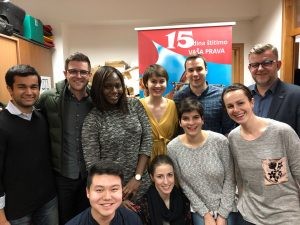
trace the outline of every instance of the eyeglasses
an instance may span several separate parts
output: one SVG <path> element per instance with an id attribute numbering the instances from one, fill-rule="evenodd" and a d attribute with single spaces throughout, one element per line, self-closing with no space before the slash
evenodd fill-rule
<path id="1" fill-rule="evenodd" d="M 260 63 L 251 63 L 249 64 L 249 68 L 254 69 L 258 69 L 260 65 L 264 68 L 272 66 L 273 63 L 277 61 L 275 60 L 266 60 Z"/>
<path id="2" fill-rule="evenodd" d="M 68 69 L 67 72 L 72 76 L 76 76 L 79 72 L 80 76 L 81 76 L 85 77 L 89 75 L 90 73 L 90 71 L 82 70 L 72 69 Z"/>

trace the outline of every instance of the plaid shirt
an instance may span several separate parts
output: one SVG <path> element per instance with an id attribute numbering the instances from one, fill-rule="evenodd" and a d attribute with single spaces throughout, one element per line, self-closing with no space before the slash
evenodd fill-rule
<path id="1" fill-rule="evenodd" d="M 223 134 L 228 134 L 235 126 L 235 124 L 228 116 L 222 105 L 221 95 L 223 90 L 223 85 L 208 85 L 207 89 L 199 96 L 195 95 L 190 88 L 189 84 L 188 86 L 175 93 L 173 99 L 177 105 L 182 99 L 188 97 L 193 96 L 199 100 L 203 107 L 204 111 L 204 121 L 203 130 L 209 130 Z"/>

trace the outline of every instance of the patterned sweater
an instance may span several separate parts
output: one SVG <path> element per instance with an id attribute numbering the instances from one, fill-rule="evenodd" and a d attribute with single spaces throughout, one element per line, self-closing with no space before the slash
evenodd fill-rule
<path id="1" fill-rule="evenodd" d="M 226 218 L 230 212 L 234 210 L 234 204 L 235 186 L 232 157 L 229 151 L 228 141 L 226 137 L 220 134 L 208 130 L 208 135 L 207 139 L 203 145 L 196 148 L 189 148 L 182 143 L 179 136 L 172 140 L 168 145 L 168 154 L 173 160 L 180 185 L 186 195 L 191 203 L 192 209 L 202 216 L 209 211 L 217 211 L 222 216 Z"/>
<path id="2" fill-rule="evenodd" d="M 138 99 L 130 98 L 128 103 L 129 109 L 129 113 L 125 114 L 119 110 L 113 110 L 102 113 L 96 108 L 92 109 L 85 119 L 82 130 L 82 137 L 83 153 L 87 168 L 89 168 L 96 162 L 100 160 L 111 160 L 120 164 L 123 168 L 125 184 L 136 175 L 135 174 L 139 154 L 150 156 L 152 145 L 152 137 L 151 128 L 145 111 Z M 142 183 L 136 197 L 133 201 L 135 201 L 141 197 L 146 191 L 150 185 L 150 180 L 146 172 L 142 177 Z"/>

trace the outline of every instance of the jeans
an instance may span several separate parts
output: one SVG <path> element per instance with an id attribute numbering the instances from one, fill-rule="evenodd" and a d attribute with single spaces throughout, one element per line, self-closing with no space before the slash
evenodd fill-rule
<path id="1" fill-rule="evenodd" d="M 227 225 L 253 225 L 253 224 L 248 222 L 244 220 L 240 213 L 232 212 L 231 212 L 228 217 L 227 220 Z M 204 220 L 204 219 L 200 214 L 196 213 L 192 213 L 193 224 L 196 225 L 205 225 Z"/>
<path id="2" fill-rule="evenodd" d="M 58 225 L 58 214 L 57 197 L 55 197 L 55 198 L 51 200 L 44 205 L 40 208 L 36 210 L 32 213 L 21 218 L 9 221 L 11 225 Z"/>
<path id="3" fill-rule="evenodd" d="M 89 202 L 86 195 L 86 179 L 78 178 L 80 179 L 71 179 L 60 175 L 60 174 L 56 173 L 55 176 L 56 180 L 56 184 L 58 196 L 59 223 L 61 225 L 63 225 L 75 216 L 90 206 Z"/>

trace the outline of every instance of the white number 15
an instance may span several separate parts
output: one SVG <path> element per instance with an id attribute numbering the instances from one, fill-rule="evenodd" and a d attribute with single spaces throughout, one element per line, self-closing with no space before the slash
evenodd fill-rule
<path id="1" fill-rule="evenodd" d="M 179 31 L 177 32 L 175 31 L 165 36 L 169 37 L 168 38 L 168 47 L 166 48 L 173 49 L 175 48 L 174 44 L 175 44 L 176 33 L 178 33 L 176 43 L 178 47 L 183 48 L 189 48 L 193 46 L 194 44 L 193 34 L 192 31 Z"/>

